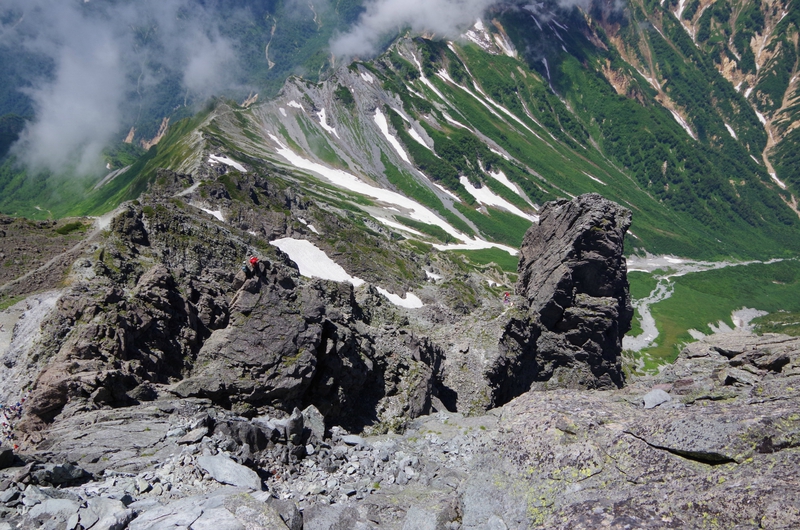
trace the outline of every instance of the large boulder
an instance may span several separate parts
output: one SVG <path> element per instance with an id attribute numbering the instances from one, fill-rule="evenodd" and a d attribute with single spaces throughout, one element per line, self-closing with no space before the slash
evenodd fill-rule
<path id="1" fill-rule="evenodd" d="M 562 200 L 547 203 L 542 209 L 539 222 L 529 229 L 523 240 L 518 268 L 519 277 L 515 292 L 523 298 L 524 306 L 509 320 L 500 344 L 500 355 L 489 372 L 496 403 L 503 403 L 529 389 L 536 382 L 545 383 L 542 387 L 599 388 L 621 387 L 623 383 L 620 354 L 623 334 L 629 330 L 633 312 L 630 300 L 623 249 L 624 235 L 632 222 L 629 210 L 596 194 L 585 194 L 570 201 Z"/>

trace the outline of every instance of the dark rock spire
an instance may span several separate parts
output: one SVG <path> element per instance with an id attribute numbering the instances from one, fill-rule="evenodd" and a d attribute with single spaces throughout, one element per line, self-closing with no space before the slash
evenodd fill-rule
<path id="1" fill-rule="evenodd" d="M 493 367 L 490 378 L 495 382 L 496 403 L 502 403 L 525 391 L 537 382 L 545 383 L 543 387 L 609 388 L 623 386 L 620 354 L 623 334 L 629 330 L 633 312 L 630 301 L 623 248 L 624 235 L 631 223 L 631 211 L 595 194 L 585 194 L 570 201 L 562 200 L 547 203 L 541 212 L 540 221 L 529 229 L 522 243 L 516 292 L 525 299 L 524 316 L 510 320 L 500 344 L 501 355 Z"/>

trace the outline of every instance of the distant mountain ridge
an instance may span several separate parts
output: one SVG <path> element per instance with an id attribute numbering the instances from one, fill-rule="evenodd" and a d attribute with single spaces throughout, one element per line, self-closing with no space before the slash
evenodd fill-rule
<path id="1" fill-rule="evenodd" d="M 762 26 L 743 25 L 746 17 L 738 11 L 725 25 L 712 16 L 710 33 L 729 36 L 728 44 L 717 46 L 718 37 L 697 38 L 703 13 L 722 13 L 731 6 L 720 2 L 689 20 L 683 5 L 633 2 L 623 9 L 596 2 L 588 10 L 559 8 L 555 3 L 532 6 L 496 5 L 458 43 L 409 36 L 397 41 L 380 57 L 332 70 L 321 83 L 291 76 L 274 100 L 262 100 L 246 108 L 222 100 L 188 121 L 172 123 L 160 144 L 136 160 L 135 153 L 112 155 L 111 166 L 130 169 L 95 190 L 80 193 L 81 184 L 24 179 L 8 160 L 0 172 L 3 211 L 34 216 L 58 198 L 55 215 L 103 212 L 121 200 L 136 198 L 161 168 L 192 172 L 214 151 L 253 165 L 265 160 L 295 174 L 304 187 L 332 169 L 413 199 L 439 219 L 385 211 L 372 216 L 425 233 L 442 244 L 475 239 L 516 247 L 538 205 L 553 198 L 595 191 L 624 204 L 635 211 L 628 249 L 709 258 L 720 256 L 760 257 L 790 255 L 798 251 L 796 188 L 791 174 L 784 174 L 793 139 L 790 125 L 782 136 L 773 134 L 791 108 L 766 109 L 765 81 L 777 70 L 776 57 L 790 57 L 794 16 L 773 17 L 779 4 L 747 4 L 752 12 L 770 10 Z M 727 58 L 745 33 L 760 36 L 773 55 L 760 52 L 757 72 L 750 72 L 743 57 L 734 66 Z M 792 100 L 793 80 L 781 101 Z"/>

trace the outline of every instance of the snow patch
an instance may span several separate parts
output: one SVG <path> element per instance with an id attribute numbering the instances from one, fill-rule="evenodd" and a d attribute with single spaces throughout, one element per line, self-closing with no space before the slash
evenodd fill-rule
<path id="1" fill-rule="evenodd" d="M 499 207 L 519 216 L 534 222 L 538 222 L 540 216 L 531 215 L 527 214 L 503 198 L 493 192 L 486 186 L 479 188 L 473 186 L 467 177 L 462 176 L 459 181 L 473 197 L 481 204 Z"/>
<path id="2" fill-rule="evenodd" d="M 339 138 L 339 136 L 335 128 L 332 127 L 327 124 L 326 115 L 326 109 L 322 108 L 317 114 L 320 120 L 320 124 L 324 130 L 333 135 Z"/>
<path id="3" fill-rule="evenodd" d="M 521 189 L 517 185 L 510 181 L 503 171 L 499 170 L 495 172 L 488 172 L 489 177 L 490 176 L 518 195 L 530 203 L 529 199 L 527 197 Z"/>
<path id="4" fill-rule="evenodd" d="M 420 80 L 430 89 L 443 101 L 447 101 L 441 92 L 429 81 L 425 75 L 420 63 L 412 53 L 411 56 L 418 69 L 420 76 Z"/>
<path id="5" fill-rule="evenodd" d="M 736 134 L 735 132 L 729 124 L 725 123 L 724 124 L 725 126 L 728 131 L 734 139 L 738 139 Z"/>
<path id="6" fill-rule="evenodd" d="M 370 74 L 365 72 L 361 72 L 360 75 L 363 80 L 371 84 L 374 82 L 374 77 Z"/>
<path id="7" fill-rule="evenodd" d="M 751 93 L 753 89 L 753 87 L 748 87 L 750 88 L 747 88 L 744 95 L 745 95 L 745 98 L 749 98 L 749 96 Z"/>
<path id="8" fill-rule="evenodd" d="M 342 267 L 334 261 L 323 251 L 307 240 L 301 240 L 293 238 L 283 238 L 269 242 L 270 244 L 277 247 L 288 255 L 297 265 L 301 275 L 307 277 L 314 277 L 326 280 L 351 283 L 355 288 L 363 285 L 365 281 L 351 275 Z M 380 287 L 375 287 L 379 292 L 395 305 L 407 308 L 419 308 L 424 306 L 421 300 L 412 293 L 406 293 L 405 297 L 401 297 Z"/>
<path id="9" fill-rule="evenodd" d="M 174 197 L 180 197 L 185 196 L 192 193 L 193 192 L 198 189 L 201 183 L 202 182 L 198 181 L 187 188 L 175 194 Z"/>
<path id="10" fill-rule="evenodd" d="M 507 155 L 493 148 L 489 147 L 490 151 L 500 156 L 505 159 L 505 160 L 510 161 L 510 157 Z"/>
<path id="11" fill-rule="evenodd" d="M 471 29 L 467 30 L 462 36 L 468 40 L 476 44 L 485 51 L 491 52 L 491 38 L 481 19 L 478 19 Z"/>
<path id="12" fill-rule="evenodd" d="M 450 244 L 434 244 L 433 247 L 439 250 L 481 250 L 491 248 L 497 248 L 505 251 L 514 256 L 518 255 L 518 250 L 514 248 L 501 244 L 489 242 L 476 238 L 466 243 Z"/>
<path id="13" fill-rule="evenodd" d="M 438 274 L 425 270 L 426 276 L 427 278 L 435 280 L 439 280 L 442 279 L 442 276 Z"/>
<path id="14" fill-rule="evenodd" d="M 287 117 L 287 115 L 286 110 L 282 107 L 280 107 L 279 110 L 283 117 Z"/>
<path id="15" fill-rule="evenodd" d="M 409 134 L 412 138 L 425 147 L 430 150 L 433 151 L 431 147 L 427 145 L 427 144 L 418 132 L 412 128 L 411 127 L 408 131 Z"/>
<path id="16" fill-rule="evenodd" d="M 469 241 L 469 238 L 438 217 L 430 210 L 409 198 L 393 191 L 373 186 L 361 180 L 354 175 L 341 170 L 327 167 L 301 157 L 282 144 L 276 136 L 269 134 L 270 138 L 280 146 L 275 152 L 288 161 L 291 165 L 320 175 L 336 185 L 356 193 L 374 198 L 389 204 L 397 206 L 405 210 L 407 215 L 413 219 L 440 227 L 454 237 L 462 241 Z"/>
<path id="17" fill-rule="evenodd" d="M 783 190 L 787 189 L 787 187 L 785 183 L 780 180 L 775 172 L 769 172 L 770 176 Z"/>
<path id="18" fill-rule="evenodd" d="M 298 218 L 298 219 L 302 224 L 307 226 L 312 232 L 318 235 L 319 235 L 319 231 L 315 228 L 313 224 L 309 224 L 306 220 L 302 218 Z"/>
<path id="19" fill-rule="evenodd" d="M 443 111 L 442 114 L 447 122 L 448 122 L 461 128 L 468 129 L 468 127 L 452 118 L 449 114 Z"/>
<path id="20" fill-rule="evenodd" d="M 347 273 L 345 269 L 332 260 L 326 253 L 307 240 L 302 240 L 291 238 L 283 238 L 269 242 L 270 244 L 277 247 L 288 255 L 297 265 L 301 275 L 307 277 L 313 277 L 340 282 L 348 282 L 357 287 L 365 283 L 362 279 L 354 277 Z"/>
<path id="21" fill-rule="evenodd" d="M 763 114 L 756 110 L 755 112 L 757 116 L 757 117 L 762 124 L 765 125 L 767 124 L 767 121 Z"/>
<path id="22" fill-rule="evenodd" d="M 404 298 L 403 298 L 380 287 L 376 286 L 376 290 L 380 293 L 395 305 L 411 309 L 416 309 L 424 306 L 423 302 L 415 295 L 413 293 L 407 292 Z"/>
<path id="23" fill-rule="evenodd" d="M 436 74 L 439 78 L 446 81 L 463 90 L 478 101 L 488 109 L 491 113 L 501 119 L 501 117 L 490 105 L 487 101 L 481 98 L 468 88 L 455 82 L 449 75 L 446 71 L 442 69 Z"/>
<path id="24" fill-rule="evenodd" d="M 374 218 L 381 223 L 385 225 L 396 229 L 405 231 L 421 237 L 426 237 L 422 233 L 416 230 L 406 226 L 401 223 L 396 222 L 385 218 L 379 217 Z"/>
<path id="25" fill-rule="evenodd" d="M 456 195 L 454 193 L 447 189 L 443 186 L 437 183 L 433 182 L 434 186 L 435 186 L 443 192 L 449 196 L 457 202 L 461 202 L 461 199 Z"/>
<path id="26" fill-rule="evenodd" d="M 681 126 L 690 136 L 692 138 L 696 140 L 696 138 L 689 126 L 686 122 L 675 110 L 669 109 L 670 113 L 672 114 L 674 118 Z"/>
<path id="27" fill-rule="evenodd" d="M 230 166 L 243 173 L 247 172 L 243 165 L 225 156 L 211 155 L 209 157 L 209 163 L 214 164 L 218 162 Z"/>
<path id="28" fill-rule="evenodd" d="M 502 35 L 496 34 L 494 38 L 495 43 L 501 48 L 506 56 L 514 58 L 517 57 L 517 53 L 512 44 Z"/>
<path id="29" fill-rule="evenodd" d="M 302 110 L 304 110 L 303 106 L 294 100 L 291 101 L 286 104 L 290 107 L 296 108 Z"/>
<path id="30" fill-rule="evenodd" d="M 409 158 L 399 141 L 395 137 L 390 134 L 386 117 L 379 108 L 377 108 L 374 116 L 374 120 L 383 134 L 402 159 L 407 163 L 411 163 Z"/>
<path id="31" fill-rule="evenodd" d="M 597 182 L 601 184 L 602 185 L 606 185 L 606 183 L 599 179 L 584 171 L 583 173 L 592 180 Z"/>
<path id="32" fill-rule="evenodd" d="M 268 136 L 279 146 L 275 152 L 295 167 L 318 174 L 327 179 L 334 184 L 359 194 L 371 197 L 383 202 L 395 205 L 406 210 L 406 215 L 418 221 L 439 227 L 463 243 L 452 245 L 434 245 L 436 249 L 443 250 L 455 249 L 462 250 L 474 250 L 490 248 L 496 248 L 501 249 L 513 255 L 517 255 L 517 249 L 504 245 L 490 242 L 477 238 L 471 238 L 460 232 L 436 215 L 430 210 L 405 196 L 392 191 L 370 185 L 360 180 L 356 176 L 341 170 L 327 167 L 301 157 L 282 144 L 274 134 Z"/>
<path id="33" fill-rule="evenodd" d="M 222 222 L 225 222 L 225 219 L 221 211 L 222 210 L 212 210 L 205 208 L 204 207 L 192 204 L 192 206 L 194 206 L 199 209 L 211 215 L 216 218 Z"/>

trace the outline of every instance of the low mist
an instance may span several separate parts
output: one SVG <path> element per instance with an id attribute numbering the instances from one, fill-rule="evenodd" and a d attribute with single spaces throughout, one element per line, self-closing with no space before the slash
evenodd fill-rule
<path id="1" fill-rule="evenodd" d="M 500 6 L 511 9 L 523 8 L 538 16 L 547 18 L 553 16 L 549 9 L 555 6 L 564 8 L 579 7 L 588 9 L 595 0 L 558 0 L 554 3 L 534 2 L 527 0 L 367 0 L 364 5 L 365 9 L 354 26 L 347 32 L 339 35 L 331 41 L 331 50 L 334 55 L 345 58 L 374 56 L 381 51 L 379 47 L 386 35 L 407 28 L 416 33 L 431 32 L 442 38 L 456 39 L 480 19 L 489 7 Z M 623 0 L 599 0 L 614 4 L 623 2 Z"/>
<path id="2" fill-rule="evenodd" d="M 221 35 L 218 8 L 211 1 L 202 4 L 188 0 L 141 0 L 136 2 L 105 0 L 67 1 L 45 0 L 5 0 L 0 8 L 0 44 L 8 50 L 21 49 L 34 54 L 52 68 L 31 68 L 23 92 L 31 98 L 35 113 L 11 151 L 32 172 L 50 171 L 56 174 L 75 171 L 81 174 L 98 173 L 103 170 L 101 151 L 137 120 L 141 111 L 148 103 L 148 90 L 168 80 L 183 92 L 184 101 L 199 101 L 211 95 L 235 88 L 241 67 L 236 52 L 236 42 Z M 247 14 L 226 9 L 226 19 Z"/>

